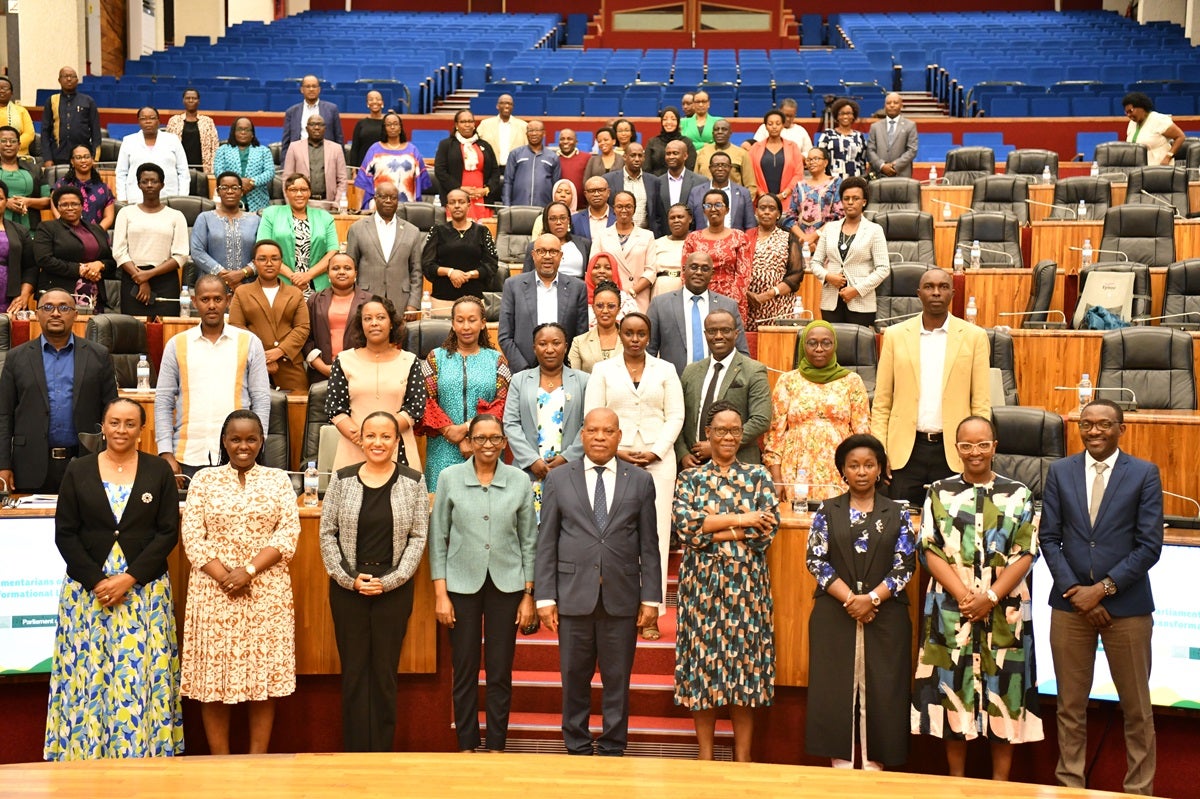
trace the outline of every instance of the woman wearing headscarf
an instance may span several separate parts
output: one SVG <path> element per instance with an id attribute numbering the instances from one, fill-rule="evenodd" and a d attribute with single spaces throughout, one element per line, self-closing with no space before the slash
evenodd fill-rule
<path id="1" fill-rule="evenodd" d="M 680 133 L 680 112 L 675 106 L 667 106 L 660 113 L 660 133 L 649 139 L 646 144 L 644 170 L 659 177 L 666 173 L 665 151 L 667 144 L 675 140 L 683 141 L 687 147 L 686 168 L 694 171 L 697 155 L 694 144 Z"/>

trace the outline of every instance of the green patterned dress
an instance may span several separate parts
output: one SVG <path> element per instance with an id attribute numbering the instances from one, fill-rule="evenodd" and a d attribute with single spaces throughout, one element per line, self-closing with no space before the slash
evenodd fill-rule
<path id="1" fill-rule="evenodd" d="M 734 462 L 726 472 L 711 462 L 681 473 L 673 502 L 673 527 L 684 548 L 680 567 L 674 702 L 692 711 L 734 705 L 755 707 L 772 704 L 775 666 L 772 599 L 766 553 L 778 528 L 777 499 L 769 473 L 762 465 Z M 766 534 L 747 528 L 747 540 L 714 542 L 702 528 L 707 515 L 769 511 L 775 515 L 776 526 Z"/>
<path id="2" fill-rule="evenodd" d="M 921 650 L 915 677 L 911 723 L 912 732 L 953 740 L 970 740 L 981 737 L 996 742 L 1022 743 L 1044 739 L 1036 688 L 1032 625 L 1027 614 L 1030 599 L 1027 581 L 1022 580 L 1010 594 L 1002 598 L 985 623 L 973 623 L 961 615 L 955 598 L 931 578 L 924 609 Z M 925 503 L 918 547 L 923 560 L 936 557 L 950 564 L 965 585 L 981 592 L 987 591 L 1005 569 L 1025 555 L 1038 554 L 1031 491 L 1021 483 L 996 475 L 990 484 L 974 485 L 955 475 L 932 485 Z"/>

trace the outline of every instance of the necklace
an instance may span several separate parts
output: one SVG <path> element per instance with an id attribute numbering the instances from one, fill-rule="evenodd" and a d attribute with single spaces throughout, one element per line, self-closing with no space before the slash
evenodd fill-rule
<path id="1" fill-rule="evenodd" d="M 105 454 L 111 465 L 115 467 L 118 473 L 123 473 L 126 465 L 136 462 L 136 455 L 124 463 L 118 462 L 114 456 L 107 450 L 105 450 Z"/>
<path id="2" fill-rule="evenodd" d="M 839 230 L 839 242 L 838 247 L 840 252 L 845 255 L 852 243 L 856 235 L 856 233 L 847 234 Z"/>

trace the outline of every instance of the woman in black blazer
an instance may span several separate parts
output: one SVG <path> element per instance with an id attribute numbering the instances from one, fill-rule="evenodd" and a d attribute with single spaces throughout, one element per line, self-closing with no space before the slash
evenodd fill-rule
<path id="1" fill-rule="evenodd" d="M 6 258 L 0 260 L 0 266 L 4 267 L 6 276 L 0 301 L 0 312 L 33 309 L 36 302 L 34 288 L 37 282 L 37 268 L 33 253 L 32 241 L 28 228 L 4 218 L 3 230 L 8 242 Z M 7 201 L 7 187 L 0 180 L 0 217 L 2 217 Z"/>
<path id="2" fill-rule="evenodd" d="M 476 219 L 491 217 L 492 213 L 484 204 L 499 204 L 501 192 L 501 174 L 495 152 L 490 144 L 477 135 L 474 115 L 468 108 L 455 113 L 455 132 L 439 144 L 435 158 L 435 175 L 437 179 L 442 204 L 446 206 L 448 193 L 454 189 L 463 189 L 471 199 L 471 218 Z"/>
<path id="3" fill-rule="evenodd" d="M 76 296 L 84 295 L 96 300 L 104 295 L 100 289 L 102 279 L 117 280 L 116 266 L 106 232 L 97 224 L 82 221 L 83 199 L 78 187 L 65 185 L 54 191 L 51 199 L 61 218 L 42 223 L 35 234 L 32 245 L 34 258 L 39 268 L 37 284 L 39 294 L 52 289 L 63 289 Z"/>
<path id="4" fill-rule="evenodd" d="M 178 492 L 173 472 L 163 459 L 137 450 L 146 421 L 144 408 L 133 400 L 117 398 L 106 406 L 101 424 L 106 449 L 74 460 L 67 468 L 60 491 L 56 513 L 56 544 L 67 566 L 62 586 L 50 683 L 44 755 L 47 760 L 61 760 L 174 755 L 183 751 L 183 729 L 179 689 L 179 661 L 171 586 L 167 574 L 167 557 L 177 544 L 179 524 Z"/>

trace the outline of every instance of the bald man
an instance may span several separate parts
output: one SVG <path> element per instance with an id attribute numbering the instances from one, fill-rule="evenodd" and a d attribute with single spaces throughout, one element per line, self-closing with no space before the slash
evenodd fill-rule
<path id="1" fill-rule="evenodd" d="M 867 157 L 872 170 L 878 175 L 886 177 L 912 177 L 912 164 L 916 156 L 918 147 L 918 135 L 915 123 L 902 115 L 903 101 L 898 93 L 893 92 L 886 95 L 884 108 L 885 118 L 872 124 L 869 133 L 867 147 Z"/>
<path id="2" fill-rule="evenodd" d="M 500 346 L 513 374 L 537 365 L 533 345 L 533 332 L 539 325 L 552 322 L 563 326 L 568 341 L 588 331 L 588 308 L 587 289 L 583 280 L 559 273 L 562 256 L 562 243 L 554 234 L 544 233 L 535 240 L 532 255 L 535 270 L 507 279 L 503 285 L 498 336 Z"/>
<path id="3" fill-rule="evenodd" d="M 303 101 L 288 108 L 285 113 L 281 146 L 280 163 L 283 163 L 291 143 L 307 138 L 307 121 L 317 115 L 325 121 L 324 138 L 341 145 L 345 141 L 338 106 L 331 102 L 320 100 L 321 84 L 317 76 L 309 74 L 302 79 L 300 86 Z"/>
<path id="4" fill-rule="evenodd" d="M 497 100 L 497 115 L 483 120 L 478 124 L 477 131 L 479 137 L 490 144 L 495 153 L 500 171 L 504 174 L 510 153 L 514 150 L 527 144 L 527 123 L 523 120 L 513 116 L 514 104 L 513 96 L 503 93 Z"/>

